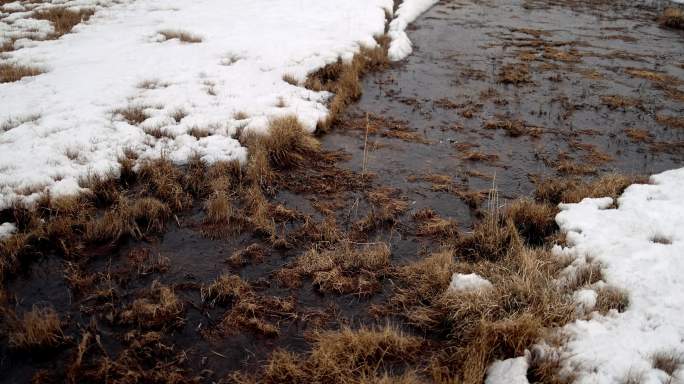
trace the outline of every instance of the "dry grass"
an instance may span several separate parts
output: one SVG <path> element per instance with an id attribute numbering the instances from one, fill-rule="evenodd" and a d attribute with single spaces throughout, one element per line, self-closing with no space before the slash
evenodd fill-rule
<path id="1" fill-rule="evenodd" d="M 89 19 L 93 15 L 95 11 L 91 9 L 83 8 L 77 11 L 59 7 L 54 7 L 39 11 L 33 14 L 33 18 L 47 20 L 53 24 L 54 31 L 49 37 L 55 39 L 65 34 L 70 33 L 74 26 Z"/>
<path id="2" fill-rule="evenodd" d="M 653 354 L 652 359 L 652 364 L 655 369 L 658 369 L 666 373 L 670 376 L 674 376 L 675 372 L 684 366 L 684 354 L 676 351 L 661 351 Z"/>
<path id="3" fill-rule="evenodd" d="M 508 135 L 512 137 L 517 137 L 526 134 L 528 130 L 524 122 L 519 120 L 497 119 L 491 119 L 484 122 L 483 127 L 486 129 L 501 129 L 505 130 Z"/>
<path id="4" fill-rule="evenodd" d="M 616 310 L 618 312 L 624 312 L 629 304 L 629 296 L 625 290 L 609 286 L 605 286 L 597 289 L 597 301 L 594 309 L 605 316 L 608 313 L 612 310 Z"/>
<path id="5" fill-rule="evenodd" d="M 131 125 L 138 125 L 145 121 L 149 116 L 145 110 L 148 107 L 139 105 L 137 106 L 132 106 L 114 111 L 114 113 L 120 116 L 127 122 Z"/>
<path id="6" fill-rule="evenodd" d="M 361 234 L 370 232 L 385 225 L 391 225 L 397 222 L 398 217 L 408 209 L 408 202 L 400 196 L 401 190 L 386 187 L 380 187 L 367 192 L 366 197 L 370 205 L 369 210 L 365 217 L 354 224 L 354 229 Z"/>
<path id="7" fill-rule="evenodd" d="M 148 296 L 137 299 L 119 314 L 119 319 L 121 323 L 131 323 L 143 328 L 159 328 L 170 327 L 174 328 L 183 324 L 184 320 L 184 306 L 182 302 L 171 288 L 156 281 L 152 283 Z"/>
<path id="8" fill-rule="evenodd" d="M 375 292 L 379 289 L 379 278 L 385 274 L 389 266 L 390 249 L 385 243 L 379 243 L 359 246 L 348 242 L 341 242 L 330 248 L 321 250 L 313 248 L 297 258 L 292 265 L 281 270 L 276 275 L 281 284 L 290 287 L 296 287 L 300 285 L 303 277 L 310 277 L 314 285 L 319 291 L 343 294 L 351 293 L 362 296 L 368 295 Z"/>
<path id="9" fill-rule="evenodd" d="M 177 39 L 183 43 L 202 43 L 202 38 L 185 31 L 177 30 L 163 30 L 158 32 L 164 39 L 166 41 L 173 39 Z"/>
<path id="10" fill-rule="evenodd" d="M 614 199 L 620 196 L 626 187 L 634 183 L 642 181 L 638 178 L 615 174 L 609 174 L 601 177 L 590 182 L 585 182 L 580 180 L 567 178 L 561 179 L 550 179 L 538 182 L 535 194 L 535 199 L 555 205 L 562 203 L 575 203 L 579 202 L 586 197 L 613 197 Z"/>
<path id="11" fill-rule="evenodd" d="M 626 128 L 624 131 L 627 137 L 634 142 L 651 142 L 653 139 L 653 135 L 648 131 L 643 129 L 631 128 Z"/>
<path id="12" fill-rule="evenodd" d="M 673 128 L 684 129 L 684 117 L 678 116 L 669 116 L 661 114 L 656 115 L 656 121 L 663 125 Z"/>
<path id="13" fill-rule="evenodd" d="M 41 74 L 44 71 L 38 68 L 24 65 L 11 64 L 5 63 L 0 63 L 0 83 L 6 83 L 18 81 L 25 77 L 36 76 Z"/>
<path id="14" fill-rule="evenodd" d="M 442 218 L 433 210 L 429 208 L 426 208 L 417 212 L 413 215 L 413 219 L 418 223 L 416 230 L 416 236 L 425 236 L 447 238 L 451 239 L 456 237 L 458 234 L 458 226 L 457 222 L 451 219 L 446 219 Z"/>
<path id="15" fill-rule="evenodd" d="M 684 12 L 681 8 L 671 7 L 667 7 L 663 12 L 663 13 L 658 20 L 660 24 L 666 27 L 674 28 L 679 29 L 684 29 Z"/>
<path id="16" fill-rule="evenodd" d="M 48 306 L 43 308 L 34 306 L 31 311 L 24 313 L 20 320 L 13 312 L 7 313 L 9 330 L 8 335 L 8 344 L 11 348 L 25 350 L 29 351 L 39 349 L 54 348 L 64 343 L 66 339 L 62 329 L 62 323 L 56 311 Z"/>
<path id="17" fill-rule="evenodd" d="M 552 205 L 543 203 L 538 203 L 528 199 L 519 199 L 512 202 L 506 209 L 506 216 L 511 219 L 519 233 L 525 240 L 527 244 L 538 246 L 543 244 L 546 238 L 555 232 L 557 229 L 554 218 L 558 211 L 556 207 Z"/>
<path id="18" fill-rule="evenodd" d="M 507 84 L 520 85 L 530 83 L 532 82 L 531 78 L 527 64 L 523 63 L 518 63 L 514 64 L 508 64 L 503 66 L 500 71 L 498 76 L 498 80 L 500 83 Z"/>
<path id="19" fill-rule="evenodd" d="M 251 379 L 263 383 L 337 383 L 341 384 L 354 383 L 416 383 L 415 375 L 407 374 L 401 378 L 394 376 L 394 369 L 400 369 L 419 359 L 418 353 L 425 342 L 418 338 L 403 334 L 391 325 L 375 329 L 363 328 L 355 330 L 346 327 L 338 331 L 330 331 L 317 333 L 312 336 L 313 348 L 307 355 L 301 356 L 280 349 L 273 353 L 262 374 Z"/>
<path id="20" fill-rule="evenodd" d="M 600 97 L 602 103 L 607 106 L 611 109 L 626 109 L 632 107 L 641 107 L 641 103 L 639 100 L 618 95 L 605 95 Z"/>
<path id="21" fill-rule="evenodd" d="M 211 284 L 202 287 L 201 294 L 202 301 L 212 306 L 216 305 L 216 304 L 224 306 L 240 300 L 241 297 L 251 292 L 250 286 L 237 275 L 224 274 L 220 276 Z"/>
<path id="22" fill-rule="evenodd" d="M 258 244 L 251 244 L 251 245 L 242 250 L 236 251 L 226 260 L 234 267 L 238 267 L 246 265 L 249 262 L 256 264 L 263 262 L 265 258 L 267 253 L 266 249 Z"/>
<path id="23" fill-rule="evenodd" d="M 303 164 L 306 159 L 319 153 L 319 143 L 309 134 L 304 129 L 295 116 L 291 116 L 273 119 L 269 125 L 269 135 L 259 139 L 261 143 L 268 154 L 269 159 L 274 166 L 278 168 L 287 168 Z"/>
<path id="24" fill-rule="evenodd" d="M 555 284 L 553 279 L 563 267 L 549 251 L 519 247 L 510 249 L 497 261 L 478 260 L 474 263 L 457 263 L 452 252 L 448 251 L 435 254 L 418 262 L 401 268 L 397 273 L 399 287 L 390 301 L 391 313 L 404 317 L 408 323 L 433 334 L 446 342 L 443 352 L 433 357 L 435 364 L 440 367 L 440 382 L 454 382 L 477 383 L 482 381 L 486 368 L 492 360 L 520 355 L 543 336 L 545 328 L 560 326 L 572 319 L 575 305 L 562 288 Z M 494 288 L 486 291 L 455 293 L 445 292 L 453 272 L 477 273 L 492 282 Z"/>
<path id="25" fill-rule="evenodd" d="M 389 65 L 389 60 L 387 56 L 387 50 L 389 43 L 389 37 L 384 36 L 377 38 L 378 44 L 375 48 L 364 48 L 354 57 L 350 63 L 344 63 L 340 60 L 317 71 L 308 77 L 305 83 L 306 88 L 316 91 L 328 91 L 334 94 L 329 106 L 329 114 L 327 118 L 319 123 L 317 128 L 321 131 L 328 131 L 336 121 L 343 110 L 352 102 L 358 99 L 362 92 L 360 79 L 365 73 L 383 68 Z"/>
<path id="26" fill-rule="evenodd" d="M 294 86 L 298 86 L 299 84 L 298 80 L 292 75 L 290 74 L 284 74 L 282 77 L 283 81 L 284 81 L 289 84 Z"/>

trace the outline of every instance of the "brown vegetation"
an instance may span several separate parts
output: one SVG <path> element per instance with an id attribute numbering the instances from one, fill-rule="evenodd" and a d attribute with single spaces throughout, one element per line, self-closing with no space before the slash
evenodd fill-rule
<path id="1" fill-rule="evenodd" d="M 519 85 L 533 82 L 532 81 L 527 64 L 521 63 L 517 63 L 515 64 L 507 64 L 502 67 L 499 73 L 498 78 L 500 83 L 506 84 Z"/>
<path id="2" fill-rule="evenodd" d="M 347 242 L 343 242 L 335 245 L 330 248 L 321 250 L 313 248 L 297 258 L 291 266 L 280 271 L 277 276 L 281 284 L 290 287 L 300 286 L 302 277 L 310 277 L 315 287 L 322 292 L 331 292 L 341 294 L 351 293 L 362 296 L 369 295 L 379 289 L 379 278 L 388 271 L 390 251 L 389 247 L 383 243 L 372 244 L 360 246 Z"/>
<path id="3" fill-rule="evenodd" d="M 658 21 L 662 25 L 666 27 L 681 29 L 684 29 L 684 12 L 681 8 L 673 7 L 667 7 L 663 12 Z"/>
<path id="4" fill-rule="evenodd" d="M 44 72 L 39 68 L 23 65 L 12 64 L 4 63 L 0 63 L 0 83 L 4 83 L 13 82 L 17 81 L 25 77 L 35 76 L 39 75 Z"/>
<path id="5" fill-rule="evenodd" d="M 387 49 L 389 45 L 389 37 L 383 36 L 377 39 L 378 45 L 373 48 L 364 48 L 354 57 L 350 63 L 345 63 L 340 60 L 336 63 L 327 66 L 313 73 L 305 82 L 306 88 L 316 91 L 328 91 L 334 94 L 329 106 L 329 114 L 326 120 L 319 122 L 318 127 L 319 131 L 328 131 L 337 120 L 341 112 L 352 102 L 358 99 L 362 93 L 360 79 L 365 73 L 386 67 L 389 63 L 387 56 Z"/>
<path id="6" fill-rule="evenodd" d="M 58 38 L 65 34 L 70 33 L 74 26 L 89 19 L 93 15 L 95 11 L 91 9 L 83 8 L 76 11 L 60 7 L 54 7 L 38 11 L 33 14 L 33 18 L 47 20 L 53 24 L 54 31 L 49 37 L 54 39 Z"/>
<path id="7" fill-rule="evenodd" d="M 279 350 L 273 353 L 266 365 L 264 372 L 257 377 L 238 376 L 237 381 L 241 383 L 253 382 L 272 383 L 337 383 L 341 384 L 352 383 L 413 383 L 417 381 L 407 381 L 393 375 L 393 367 L 404 367 L 419 359 L 419 351 L 425 342 L 419 338 L 403 334 L 391 325 L 375 329 L 362 328 L 355 331 L 347 327 L 337 331 L 318 332 L 312 335 L 313 350 L 302 357 L 290 352 Z"/>
<path id="8" fill-rule="evenodd" d="M 52 348 L 58 346 L 66 341 L 62 328 L 61 321 L 56 311 L 50 307 L 40 307 L 34 306 L 31 311 L 25 312 L 21 318 L 18 318 L 14 312 L 5 310 L 5 316 L 9 327 L 8 340 L 9 346 L 13 348 L 30 351 L 30 350 Z"/>

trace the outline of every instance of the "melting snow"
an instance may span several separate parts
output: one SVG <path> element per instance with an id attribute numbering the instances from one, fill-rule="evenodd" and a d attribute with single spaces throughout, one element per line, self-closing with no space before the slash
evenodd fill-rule
<path id="1" fill-rule="evenodd" d="M 630 305 L 624 313 L 612 313 L 607 316 L 596 315 L 589 320 L 577 321 L 564 327 L 571 337 L 563 352 L 568 358 L 566 369 L 579 375 L 577 383 L 616 383 L 630 375 L 640 376 L 642 384 L 668 382 L 669 378 L 666 373 L 653 367 L 653 356 L 658 352 L 684 357 L 684 260 L 684 168 L 653 175 L 649 184 L 630 186 L 617 201 L 618 209 L 609 209 L 605 199 L 586 199 L 577 204 L 563 204 L 556 220 L 562 230 L 567 232 L 567 237 L 572 247 L 555 249 L 555 253 L 577 257 L 592 256 L 605 267 L 603 273 L 607 283 L 626 289 L 629 293 Z M 591 304 L 589 296 L 584 292 L 582 301 Z M 680 366 L 678 374 L 681 380 L 684 369 Z"/>
<path id="2" fill-rule="evenodd" d="M 480 291 L 490 289 L 493 287 L 489 281 L 474 273 L 467 274 L 453 273 L 450 284 L 446 291 L 451 292 L 461 292 Z"/>
<path id="3" fill-rule="evenodd" d="M 265 131 L 271 118 L 295 113 L 309 131 L 329 113 L 325 104 L 331 95 L 326 92 L 315 92 L 282 80 L 285 74 L 302 83 L 308 74 L 341 58 L 348 61 L 362 46 L 375 46 L 374 36 L 384 34 L 386 13 L 392 14 L 393 0 L 281 0 L 277 1 L 199 0 L 145 0 L 131 1 L 95 0 L 55 0 L 38 4 L 22 1 L 5 4 L 0 8 L 0 40 L 26 36 L 39 40 L 54 31 L 48 21 L 30 18 L 35 9 L 53 6 L 96 9 L 94 16 L 57 40 L 37 41 L 23 38 L 16 41 L 17 50 L 6 54 L 0 62 L 30 65 L 44 69 L 43 74 L 0 86 L 0 210 L 17 198 L 30 202 L 46 191 L 54 195 L 78 193 L 78 179 L 89 174 L 117 173 L 119 167 L 117 159 L 125 149 L 133 150 L 143 158 L 165 156 L 177 163 L 182 163 L 195 153 L 208 161 L 246 159 L 246 150 L 234 137 L 239 130 Z M 391 31 L 405 45 L 402 29 L 432 3 L 421 0 L 405 0 Z M 158 33 L 164 30 L 182 31 L 202 39 L 197 43 L 185 43 L 175 39 L 166 40 Z M 143 122 L 133 125 L 116 112 L 130 107 L 139 109 L 147 116 Z M 189 133 L 194 128 L 205 130 L 212 135 L 198 139 Z"/>

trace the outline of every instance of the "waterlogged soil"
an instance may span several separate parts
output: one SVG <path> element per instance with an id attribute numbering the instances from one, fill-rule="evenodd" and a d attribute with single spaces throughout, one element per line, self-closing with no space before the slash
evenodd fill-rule
<path id="1" fill-rule="evenodd" d="M 411 215 L 424 208 L 432 208 L 443 218 L 456 220 L 461 231 L 468 231 L 486 207 L 486 192 L 494 186 L 503 200 L 532 195 L 536 180 L 552 177 L 590 178 L 612 172 L 633 175 L 646 175 L 682 166 L 684 143 L 684 33 L 659 27 L 656 22 L 660 4 L 621 6 L 617 3 L 525 1 L 442 1 L 414 22 L 409 31 L 415 52 L 406 60 L 363 79 L 363 97 L 349 108 L 332 131 L 319 137 L 324 149 L 346 154 L 336 165 L 370 182 L 363 188 L 341 188 L 323 193 L 308 191 L 307 185 L 281 187 L 270 199 L 321 221 L 327 209 L 333 212 L 341 231 L 358 243 L 381 241 L 390 244 L 393 264 L 400 266 L 441 245 L 437 239 L 418 235 Z M 21 353 L 0 345 L 0 383 L 30 382 L 40 371 L 62 375 L 76 357 L 76 348 L 84 329 L 97 330 L 98 342 L 87 349 L 85 359 L 101 356 L 115 357 L 131 344 L 126 335 L 137 328 L 108 321 L 110 310 L 130 304 L 157 280 L 173 288 L 187 309 L 179 326 L 161 329 L 161 343 L 172 352 L 160 362 L 210 383 L 237 371 L 255 371 L 276 347 L 301 352 L 310 348 L 306 335 L 317 329 L 338 329 L 343 323 L 355 326 L 378 322 L 368 311 L 372 304 L 383 302 L 393 283 L 384 279 L 378 293 L 370 296 L 322 294 L 307 279 L 299 289 L 282 287 L 273 275 L 313 244 L 276 250 L 267 239 L 251 232 L 214 240 L 203 235 L 201 201 L 191 211 L 178 216 L 161 238 L 127 242 L 119 247 L 85 250 L 93 261 L 86 267 L 89 274 L 107 277 L 117 294 L 117 305 L 73 292 L 63 277 L 64 260 L 50 255 L 37 261 L 7 284 L 19 313 L 49 302 L 59 313 L 71 342 L 56 351 Z M 238 329 L 230 334 L 212 332 L 230 306 L 211 307 L 202 303 L 199 286 L 209 283 L 222 273 L 238 273 L 260 295 L 294 298 L 296 306 L 290 315 L 268 319 L 279 328 L 279 335 L 267 335 L 248 329 Z M 368 199 L 368 191 L 382 190 L 408 207 L 394 222 L 361 232 L 357 224 L 376 208 Z M 234 252 L 256 243 L 265 249 L 264 261 L 235 267 L 226 261 Z M 141 253 L 163 262 L 163 268 L 153 263 L 143 270 L 129 261 Z"/>

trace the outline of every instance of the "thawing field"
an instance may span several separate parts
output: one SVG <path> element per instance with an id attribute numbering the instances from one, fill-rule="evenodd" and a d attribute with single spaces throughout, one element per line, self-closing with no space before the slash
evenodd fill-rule
<path id="1" fill-rule="evenodd" d="M 0 165 L 0 382 L 229 383 L 676 383 L 684 378 L 682 311 L 684 158 L 684 38 L 677 9 L 666 3 L 519 1 L 373 1 L 115 2 L 82 0 L 61 2 L 1 2 Z"/>

